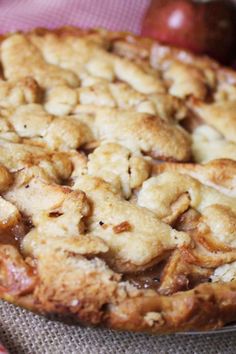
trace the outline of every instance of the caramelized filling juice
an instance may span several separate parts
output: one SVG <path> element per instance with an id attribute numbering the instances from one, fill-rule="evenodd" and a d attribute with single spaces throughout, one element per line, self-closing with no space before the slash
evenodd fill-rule
<path id="1" fill-rule="evenodd" d="M 19 252 L 21 251 L 21 243 L 25 235 L 29 232 L 32 227 L 31 221 L 26 218 L 21 218 L 23 219 L 16 224 L 12 226 L 7 227 L 3 225 L 0 228 L 0 244 L 9 244 L 15 247 L 16 247 Z"/>

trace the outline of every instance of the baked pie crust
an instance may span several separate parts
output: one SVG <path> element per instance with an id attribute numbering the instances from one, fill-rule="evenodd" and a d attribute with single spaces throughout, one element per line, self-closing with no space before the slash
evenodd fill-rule
<path id="1" fill-rule="evenodd" d="M 148 39 L 136 37 L 131 34 L 65 27 L 57 30 L 37 29 L 28 33 L 14 33 L 1 37 L 0 124 L 0 298 L 45 315 L 58 314 L 89 325 L 102 325 L 115 329 L 159 333 L 217 328 L 236 320 L 236 72 L 225 68 L 206 57 L 197 57 L 185 51 L 161 45 Z"/>

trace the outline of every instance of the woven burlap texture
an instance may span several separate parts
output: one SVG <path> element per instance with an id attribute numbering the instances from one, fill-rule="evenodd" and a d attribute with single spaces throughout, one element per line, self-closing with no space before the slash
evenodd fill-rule
<path id="1" fill-rule="evenodd" d="M 66 325 L 56 321 L 52 321 L 37 315 L 33 314 L 9 304 L 2 302 L 0 304 L 0 316 L 1 320 L 0 335 L 0 339 L 12 354 L 117 354 L 150 354 L 154 353 L 161 354 L 196 354 L 200 353 L 215 354 L 225 354 L 236 353 L 236 333 L 217 334 L 207 335 L 179 335 L 153 336 L 141 334 L 125 333 L 120 333 L 104 329 L 84 328 L 77 326 Z"/>

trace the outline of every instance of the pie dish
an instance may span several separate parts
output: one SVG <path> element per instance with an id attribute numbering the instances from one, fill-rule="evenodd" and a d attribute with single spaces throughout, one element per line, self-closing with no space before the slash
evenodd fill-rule
<path id="1" fill-rule="evenodd" d="M 161 333 L 219 328 L 236 320 L 236 72 L 225 68 L 206 57 L 198 57 L 182 50 L 161 45 L 150 40 L 123 33 L 65 27 L 55 30 L 37 29 L 28 33 L 13 33 L 1 37 L 0 132 L 0 298 L 47 316 L 55 314 L 82 324 L 107 326 L 112 329 Z"/>

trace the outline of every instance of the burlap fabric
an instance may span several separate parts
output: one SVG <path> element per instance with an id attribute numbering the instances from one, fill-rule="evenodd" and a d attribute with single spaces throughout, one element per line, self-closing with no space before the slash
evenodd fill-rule
<path id="1" fill-rule="evenodd" d="M 1 323 L 0 332 L 0 339 L 12 354 L 117 354 L 150 354 L 154 353 L 161 354 L 196 354 L 200 353 L 215 354 L 225 354 L 236 353 L 236 333 L 215 334 L 207 335 L 177 335 L 151 336 L 142 334 L 124 333 L 120 333 L 104 329 L 84 328 L 77 326 L 66 325 L 62 323 L 50 320 L 15 307 L 2 301 L 0 304 L 0 319 Z"/>

